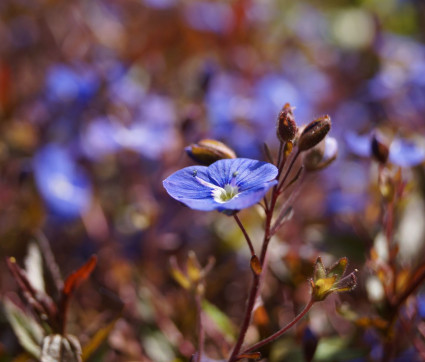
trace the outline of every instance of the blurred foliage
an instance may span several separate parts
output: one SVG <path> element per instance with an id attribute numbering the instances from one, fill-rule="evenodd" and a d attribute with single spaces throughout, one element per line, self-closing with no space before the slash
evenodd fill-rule
<path id="1" fill-rule="evenodd" d="M 247 343 L 254 343 L 285 325 L 309 298 L 308 279 L 312 277 L 314 261 L 320 255 L 327 266 L 345 256 L 351 261 L 350 270 L 358 268 L 358 287 L 352 294 L 333 295 L 314 307 L 306 319 L 278 341 L 260 351 L 266 361 L 306 360 L 302 336 L 309 327 L 319 342 L 313 358 L 318 361 L 361 360 L 425 360 L 425 325 L 423 275 L 425 184 L 423 154 L 425 146 L 425 6 L 422 0 L 358 0 L 354 1 L 236 0 L 231 1 L 173 0 L 1 0 L 0 7 L 0 279 L 2 306 L 0 314 L 0 361 L 23 361 L 29 358 L 12 329 L 29 309 L 22 303 L 16 282 L 5 263 L 12 255 L 22 268 L 31 242 L 43 232 L 48 238 L 52 254 L 43 249 L 43 262 L 51 266 L 54 259 L 60 267 L 59 275 L 69 275 L 96 253 L 98 260 L 92 275 L 77 290 L 69 307 L 67 330 L 85 346 L 91 346 L 89 361 L 186 361 L 197 351 L 196 308 L 194 299 L 173 280 L 169 259 L 173 255 L 180 266 L 192 249 L 203 266 L 212 254 L 217 262 L 205 279 L 205 355 L 218 360 L 226 357 L 241 320 L 250 278 L 249 252 L 234 220 L 218 213 L 201 213 L 183 207 L 166 195 L 161 181 L 177 169 L 192 164 L 183 148 L 204 139 L 216 139 L 228 145 L 240 157 L 264 159 L 262 143 L 267 142 L 272 157 L 277 157 L 276 119 L 284 103 L 291 103 L 299 127 L 324 114 L 329 114 L 334 124 L 330 135 L 338 141 L 338 159 L 323 172 L 307 172 L 293 205 L 293 215 L 270 243 L 269 267 L 262 291 L 265 315 L 248 330 Z M 371 160 L 369 137 L 377 128 L 388 139 L 389 161 L 383 166 Z M 261 208 L 240 212 L 256 249 L 262 234 Z M 47 295 L 55 294 L 54 279 L 43 271 Z"/>

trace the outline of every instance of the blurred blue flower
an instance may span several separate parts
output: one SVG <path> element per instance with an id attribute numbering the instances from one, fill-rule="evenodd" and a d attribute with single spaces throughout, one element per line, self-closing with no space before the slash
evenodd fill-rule
<path id="1" fill-rule="evenodd" d="M 350 131 L 345 134 L 346 143 L 350 151 L 354 154 L 361 157 L 371 157 L 371 135 L 369 134 L 364 135 L 360 135 Z"/>
<path id="2" fill-rule="evenodd" d="M 425 148 L 410 140 L 404 139 L 395 139 L 391 144 L 390 149 L 389 158 L 391 162 L 397 165 L 404 167 L 408 167 L 417 166 L 425 160 Z"/>
<path id="3" fill-rule="evenodd" d="M 77 165 L 69 153 L 63 148 L 58 145 L 50 144 L 38 151 L 34 158 L 33 163 L 36 184 L 41 195 L 47 204 L 51 211 L 61 217 L 70 218 L 78 217 L 88 209 L 91 203 L 92 190 L 90 182 L 86 174 Z"/>
<path id="4" fill-rule="evenodd" d="M 170 98 L 152 94 L 148 94 L 139 101 L 139 106 L 133 119 L 128 122 L 113 116 L 99 117 L 92 120 L 82 131 L 80 137 L 81 147 L 85 155 L 95 160 L 114 153 L 124 149 L 131 150 L 153 160 L 157 159 L 165 152 L 173 148 L 176 144 L 178 139 L 175 128 L 176 114 L 174 104 Z"/>
<path id="5" fill-rule="evenodd" d="M 422 163 L 425 159 L 425 147 L 415 141 L 407 139 L 396 138 L 392 142 L 389 149 L 389 160 L 394 164 L 403 167 L 413 167 Z M 347 145 L 351 152 L 362 157 L 371 157 L 371 134 L 359 135 L 349 131 L 345 136 Z"/>
<path id="6" fill-rule="evenodd" d="M 208 211 L 214 210 L 223 211 L 235 211 L 249 207 L 257 203 L 262 199 L 269 189 L 277 183 L 276 178 L 278 171 L 274 165 L 264 162 L 242 158 L 230 159 L 220 160 L 207 167 L 203 166 L 195 166 L 187 167 L 176 172 L 163 181 L 163 185 L 171 197 L 183 203 L 193 209 Z"/>
<path id="7" fill-rule="evenodd" d="M 118 151 L 121 147 L 116 138 L 116 130 L 107 117 L 100 117 L 93 120 L 85 127 L 80 136 L 81 148 L 84 154 L 91 159 L 97 160 L 114 153 Z"/>
<path id="8" fill-rule="evenodd" d="M 56 64 L 49 69 L 46 78 L 46 90 L 48 99 L 55 102 L 62 103 L 72 102 L 77 100 L 82 101 L 86 101 L 95 94 L 99 87 L 99 80 L 94 72 L 87 67 L 82 66 L 77 69 L 64 64 Z"/>

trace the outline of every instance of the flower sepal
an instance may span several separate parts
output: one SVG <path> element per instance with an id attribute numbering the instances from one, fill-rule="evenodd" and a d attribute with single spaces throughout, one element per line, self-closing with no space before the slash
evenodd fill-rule
<path id="1" fill-rule="evenodd" d="M 357 284 L 357 280 L 355 274 L 357 270 L 345 276 L 344 276 L 348 262 L 346 257 L 339 259 L 334 265 L 329 268 L 325 267 L 320 257 L 318 257 L 315 264 L 313 277 L 310 281 L 312 289 L 312 298 L 316 301 L 323 301 L 329 295 L 335 292 L 344 292 L 353 290 Z"/>

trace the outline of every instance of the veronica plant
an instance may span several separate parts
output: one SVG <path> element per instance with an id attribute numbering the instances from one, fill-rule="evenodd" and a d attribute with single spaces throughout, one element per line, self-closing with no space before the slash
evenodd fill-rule
<path id="1" fill-rule="evenodd" d="M 313 167 L 299 166 L 298 170 L 293 170 L 301 153 L 306 154 L 320 145 L 331 128 L 331 122 L 329 116 L 319 118 L 310 123 L 301 132 L 297 128 L 291 106 L 286 103 L 278 117 L 276 130 L 280 144 L 276 162 L 265 144 L 265 152 L 269 162 L 236 157 L 233 151 L 221 143 L 213 140 L 203 140 L 186 148 L 187 153 L 195 160 L 210 166 L 191 166 L 179 170 L 163 181 L 163 185 L 171 197 L 193 209 L 205 211 L 217 210 L 234 218 L 243 233 L 251 252 L 251 267 L 253 278 L 247 301 L 244 316 L 235 345 L 227 360 L 232 362 L 246 358 L 258 358 L 262 356 L 256 350 L 280 337 L 304 316 L 315 302 L 321 301 L 331 293 L 352 290 L 356 284 L 355 276 L 351 273 L 350 283 L 345 283 L 343 289 L 338 283 L 346 279 L 342 278 L 348 261 L 344 258 L 338 264 L 345 264 L 340 268 L 333 267 L 329 270 L 324 267 L 319 259 L 323 276 L 316 273 L 311 283 L 312 291 L 310 301 L 299 315 L 294 318 L 288 325 L 250 347 L 242 348 L 248 328 L 250 324 L 256 301 L 261 289 L 262 274 L 265 267 L 268 246 L 271 239 L 288 218 L 292 209 L 289 204 L 294 198 L 286 193 L 292 185 L 301 180 L 303 172 L 321 169 L 328 165 L 336 157 L 337 145 L 335 139 L 331 142 L 333 146 L 332 157 L 324 156 L 326 151 L 321 152 Z M 238 216 L 238 212 L 259 203 L 265 211 L 264 234 L 259 257 L 244 226 Z M 198 323 L 198 352 L 194 357 L 195 362 L 206 361 L 206 357 L 202 356 L 204 336 L 202 323 Z M 304 157 L 304 163 L 312 164 L 311 157 Z M 198 310 L 198 321 L 202 321 L 201 311 Z"/>

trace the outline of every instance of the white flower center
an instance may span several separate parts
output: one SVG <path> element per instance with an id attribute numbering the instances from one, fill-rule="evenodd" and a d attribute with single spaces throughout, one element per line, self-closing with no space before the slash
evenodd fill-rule
<path id="1" fill-rule="evenodd" d="M 216 202 L 220 203 L 224 203 L 232 199 L 233 198 L 238 196 L 239 188 L 235 185 L 227 184 L 223 187 L 225 188 L 218 187 L 213 189 L 212 192 L 213 197 Z"/>

